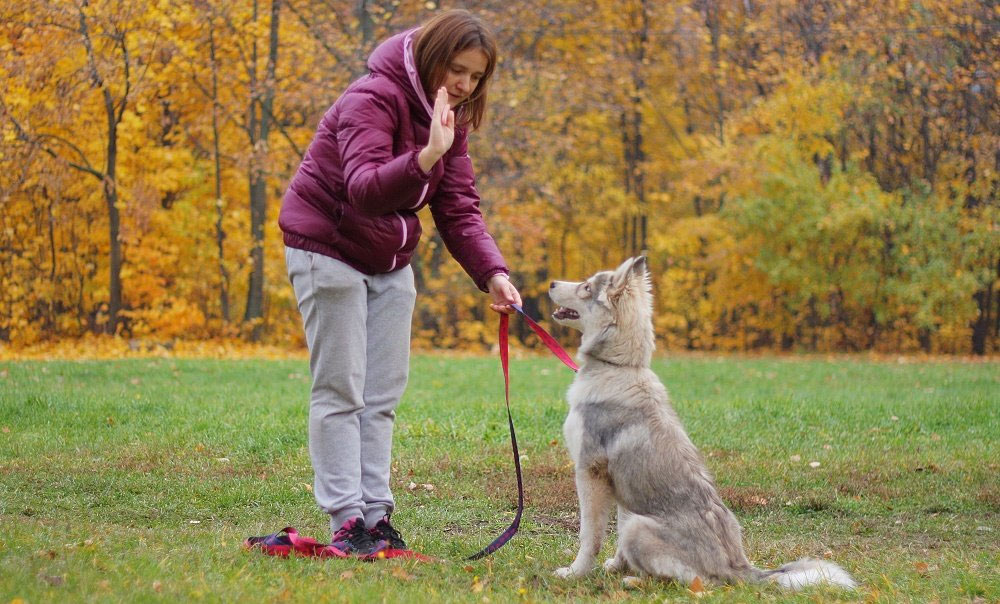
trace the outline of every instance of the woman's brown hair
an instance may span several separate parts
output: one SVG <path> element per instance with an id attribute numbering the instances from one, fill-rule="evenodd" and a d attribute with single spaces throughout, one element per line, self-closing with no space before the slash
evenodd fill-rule
<path id="1" fill-rule="evenodd" d="M 471 124 L 474 129 L 478 128 L 482 121 L 486 106 L 488 83 L 496 65 L 497 49 L 494 35 L 480 19 L 467 11 L 456 9 L 443 12 L 432 18 L 421 27 L 414 42 L 414 55 L 418 74 L 427 94 L 432 97 L 434 92 L 443 80 L 450 61 L 455 55 L 469 49 L 481 49 L 487 58 L 487 66 L 476 88 L 470 96 L 458 106 L 465 111 L 455 111 L 461 125 Z"/>

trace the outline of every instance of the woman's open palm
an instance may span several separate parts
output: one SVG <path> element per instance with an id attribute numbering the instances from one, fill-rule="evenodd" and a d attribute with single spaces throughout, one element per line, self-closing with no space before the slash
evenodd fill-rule
<path id="1" fill-rule="evenodd" d="M 455 130 L 455 113 L 449 106 L 447 90 L 443 87 L 438 89 L 433 109 L 428 142 L 427 146 L 434 154 L 440 156 L 449 150 L 454 140 Z"/>

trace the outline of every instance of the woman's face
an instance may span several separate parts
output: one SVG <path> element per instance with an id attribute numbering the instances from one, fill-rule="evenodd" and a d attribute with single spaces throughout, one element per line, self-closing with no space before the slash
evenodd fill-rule
<path id="1" fill-rule="evenodd" d="M 446 67 L 441 85 L 447 89 L 449 104 L 453 109 L 467 99 L 475 90 L 484 75 L 488 65 L 488 57 L 480 48 L 469 48 L 454 55 Z"/>

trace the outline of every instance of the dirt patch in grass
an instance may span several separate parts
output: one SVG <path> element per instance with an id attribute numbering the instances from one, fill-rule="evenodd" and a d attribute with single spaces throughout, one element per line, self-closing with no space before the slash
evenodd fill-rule
<path id="1" fill-rule="evenodd" d="M 712 448 L 702 449 L 702 456 L 707 459 L 722 460 L 727 460 L 733 458 L 740 458 L 742 454 L 740 451 L 727 449 Z"/>
<path id="2" fill-rule="evenodd" d="M 740 512 L 750 512 L 767 506 L 774 499 L 774 495 L 758 487 L 740 487 L 724 486 L 719 488 L 719 493 L 723 500 L 732 510 Z"/>
<path id="3" fill-rule="evenodd" d="M 523 483 L 525 492 L 525 503 L 533 512 L 551 516 L 559 516 L 568 512 L 575 512 L 577 504 L 573 470 L 563 450 L 543 450 L 522 456 Z M 507 502 L 515 507 L 517 494 L 515 472 L 512 461 L 508 459 L 502 464 L 470 463 L 447 455 L 434 461 L 434 469 L 427 472 L 416 472 L 417 476 L 434 476 L 452 483 L 455 492 L 486 493 L 490 499 Z M 400 468 L 408 481 L 413 471 L 401 466 Z"/>
<path id="4" fill-rule="evenodd" d="M 849 470 L 846 475 L 840 477 L 834 486 L 839 494 L 852 497 L 875 497 L 884 501 L 900 497 L 898 489 L 891 487 L 887 484 L 898 476 L 898 472 L 891 476 L 881 471 L 869 471 Z"/>
<path id="5" fill-rule="evenodd" d="M 980 489 L 976 496 L 977 500 L 987 505 L 992 512 L 1000 513 L 1000 488 L 993 486 L 988 486 Z"/>
<path id="6" fill-rule="evenodd" d="M 545 514 L 556 514 L 570 512 L 574 512 L 578 505 L 573 469 L 565 463 L 548 463 L 533 464 L 525 470 L 526 500 L 534 509 Z"/>

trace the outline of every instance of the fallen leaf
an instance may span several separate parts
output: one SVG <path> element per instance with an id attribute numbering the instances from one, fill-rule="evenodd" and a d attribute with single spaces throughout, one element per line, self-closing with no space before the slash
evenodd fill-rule
<path id="1" fill-rule="evenodd" d="M 106 424 L 109 426 L 113 426 L 115 425 L 115 421 L 114 418 L 109 416 L 109 417 L 106 418 Z"/>
<path id="2" fill-rule="evenodd" d="M 922 576 L 928 576 L 929 566 L 926 562 L 916 562 L 914 565 L 916 572 Z"/>
<path id="3" fill-rule="evenodd" d="M 473 593 L 482 593 L 484 586 L 478 575 L 474 576 L 472 584 L 471 589 Z"/>
<path id="4" fill-rule="evenodd" d="M 790 457 L 790 461 L 794 462 L 798 462 L 801 461 L 801 456 L 799 455 L 793 455 Z"/>
<path id="5" fill-rule="evenodd" d="M 313 486 L 307 483 L 301 483 L 301 486 L 308 492 L 313 492 Z"/>
<path id="6" fill-rule="evenodd" d="M 475 568 L 471 565 L 465 565 L 463 568 L 464 571 L 469 572 L 469 573 L 474 572 Z"/>
<path id="7" fill-rule="evenodd" d="M 57 553 L 53 550 L 41 550 L 35 553 L 37 557 L 42 558 L 54 559 L 57 557 Z"/>
<path id="8" fill-rule="evenodd" d="M 813 461 L 809 463 L 809 466 L 812 468 L 816 468 L 820 467 L 821 463 L 817 461 Z"/>
<path id="9" fill-rule="evenodd" d="M 402 580 L 407 581 L 414 580 L 414 575 L 410 574 L 401 566 L 397 566 L 392 570 L 391 574 L 395 577 Z"/>
<path id="10" fill-rule="evenodd" d="M 158 580 L 156 580 L 152 582 L 152 589 L 157 592 L 161 592 L 162 590 L 162 583 Z"/>
<path id="11" fill-rule="evenodd" d="M 133 385 L 138 385 L 141 383 L 141 379 L 136 377 L 131 379 L 130 382 Z"/>
<path id="12" fill-rule="evenodd" d="M 639 577 L 633 576 L 627 576 L 623 578 L 622 582 L 625 588 L 632 590 L 638 589 L 642 586 L 642 581 Z"/>
<path id="13" fill-rule="evenodd" d="M 415 482 L 411 481 L 407 486 L 407 490 L 412 491 L 416 489 L 417 488 L 417 484 Z"/>
<path id="14" fill-rule="evenodd" d="M 354 572 L 350 570 L 346 571 L 345 571 L 340 574 L 340 579 L 343 580 L 349 580 L 354 578 Z"/>
<path id="15" fill-rule="evenodd" d="M 899 419 L 900 418 L 894 415 L 890 417 L 891 421 L 898 421 Z"/>
<path id="16" fill-rule="evenodd" d="M 691 592 L 696 593 L 701 593 L 705 591 L 703 582 L 700 577 L 701 576 L 696 576 L 690 584 L 688 588 Z"/>
<path id="17" fill-rule="evenodd" d="M 434 485 L 432 484 L 423 484 L 422 486 L 424 490 L 429 491 L 434 491 L 435 489 Z"/>
<path id="18" fill-rule="evenodd" d="M 40 575 L 41 579 L 50 585 L 55 587 L 62 586 L 65 582 L 64 577 L 58 576 Z"/>
<path id="19" fill-rule="evenodd" d="M 551 446 L 555 446 L 558 445 L 558 439 L 554 439 L 549 442 L 550 447 Z"/>
<path id="20" fill-rule="evenodd" d="M 3 369 L 5 370 L 0 371 L 0 378 L 7 378 L 9 375 L 9 373 L 7 369 Z"/>

